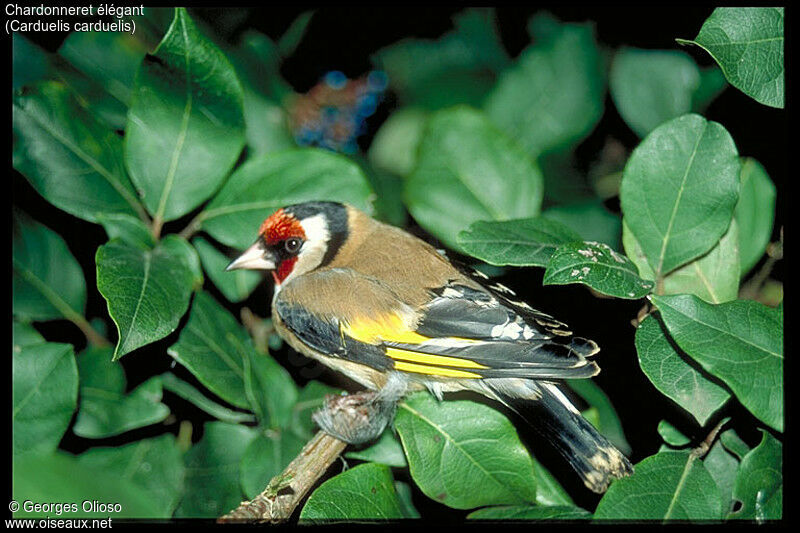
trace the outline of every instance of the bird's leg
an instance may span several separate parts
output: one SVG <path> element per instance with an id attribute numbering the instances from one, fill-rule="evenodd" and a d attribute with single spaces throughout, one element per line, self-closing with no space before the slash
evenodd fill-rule
<path id="1" fill-rule="evenodd" d="M 324 407 L 312 415 L 313 421 L 325 432 L 345 442 L 352 444 L 361 444 L 377 439 L 394 418 L 397 402 L 406 393 L 406 382 L 399 374 L 391 373 L 384 387 L 377 391 L 366 391 L 345 395 L 330 395 L 326 397 Z"/>

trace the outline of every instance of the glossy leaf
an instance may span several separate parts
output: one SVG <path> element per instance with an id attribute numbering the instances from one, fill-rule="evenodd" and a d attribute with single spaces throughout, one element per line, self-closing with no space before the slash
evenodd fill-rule
<path id="1" fill-rule="evenodd" d="M 55 450 L 67 428 L 77 405 L 78 375 L 72 346 L 67 344 L 49 343 L 40 343 L 27 346 L 12 352 L 12 378 L 13 396 L 12 405 L 13 453 L 15 457 L 30 454 L 48 453 Z"/>
<path id="2" fill-rule="evenodd" d="M 592 379 L 574 379 L 567 381 L 569 388 L 579 395 L 583 400 L 598 412 L 598 423 L 595 427 L 615 446 L 626 455 L 630 454 L 631 448 L 626 439 L 622 424 L 610 399 L 607 395 Z"/>
<path id="3" fill-rule="evenodd" d="M 739 300 L 717 305 L 708 304 L 691 295 L 652 297 L 672 337 L 681 349 L 696 361 L 707 371 L 725 382 L 744 406 L 759 419 L 779 431 L 783 431 L 783 324 L 779 312 L 756 302 Z"/>
<path id="4" fill-rule="evenodd" d="M 119 238 L 127 244 L 146 250 L 153 248 L 156 244 L 152 234 L 145 224 L 139 219 L 126 214 L 116 213 L 103 213 L 97 216 L 99 222 L 105 230 L 108 236 L 109 240 Z"/>
<path id="5" fill-rule="evenodd" d="M 191 211 L 215 192 L 237 159 L 245 142 L 245 127 L 242 108 L 242 89 L 233 68 L 223 53 L 209 40 L 201 34 L 184 8 L 176 8 L 173 22 L 154 54 L 146 56 L 137 75 L 125 133 L 125 160 L 132 180 L 141 194 L 145 205 L 157 221 L 173 220 Z"/>
<path id="6" fill-rule="evenodd" d="M 749 453 L 751 449 L 748 444 L 743 441 L 733 429 L 723 431 L 720 435 L 719 440 L 727 450 L 736 456 L 740 460 Z"/>
<path id="7" fill-rule="evenodd" d="M 170 372 L 166 372 L 160 375 L 162 383 L 164 389 L 176 395 L 189 402 L 199 409 L 220 421 L 234 424 L 246 422 L 255 422 L 256 420 L 252 414 L 236 411 L 229 409 L 210 399 L 190 384 L 178 378 Z"/>
<path id="8" fill-rule="evenodd" d="M 260 434 L 250 442 L 242 457 L 240 468 L 241 485 L 247 498 L 252 498 L 264 491 L 271 479 L 281 473 L 300 452 L 305 444 L 305 440 L 289 432 L 277 431 L 266 435 Z"/>
<path id="9" fill-rule="evenodd" d="M 582 283 L 603 294 L 625 299 L 639 299 L 650 293 L 654 287 L 654 283 L 639 277 L 634 264 L 625 256 L 616 252 L 609 246 L 603 243 L 591 242 L 572 242 L 560 246 L 554 253 L 547 265 L 543 281 L 543 285 Z"/>
<path id="10" fill-rule="evenodd" d="M 142 217 L 146 216 L 126 173 L 122 159 L 122 139 L 112 130 L 97 120 L 93 114 L 82 107 L 63 83 L 49 81 L 23 90 L 15 95 L 13 108 L 14 138 L 13 165 L 45 199 L 57 207 L 77 217 L 92 222 L 97 222 L 99 213 L 123 213 Z"/>
<path id="11" fill-rule="evenodd" d="M 270 101 L 253 90 L 245 87 L 243 95 L 243 107 L 246 126 L 247 151 L 248 157 L 256 157 L 282 150 L 293 148 L 297 146 L 292 136 L 288 123 L 288 118 L 284 109 L 275 103 Z"/>
<path id="12" fill-rule="evenodd" d="M 78 365 L 80 380 L 80 406 L 73 430 L 76 435 L 86 438 L 105 438 L 162 421 L 170 414 L 169 408 L 161 402 L 162 394 L 161 380 L 157 375 L 126 394 L 126 379 L 121 364 L 112 360 L 112 348 L 90 348 L 78 355 Z"/>
<path id="13" fill-rule="evenodd" d="M 370 200 L 371 190 L 363 173 L 357 165 L 344 157 L 321 149 L 306 148 L 290 150 L 250 160 L 237 169 L 201 215 L 203 229 L 220 242 L 238 248 L 245 248 L 254 242 L 261 222 L 279 208 L 304 201 L 323 200 L 344 202 L 371 213 Z"/>
<path id="14" fill-rule="evenodd" d="M 406 107 L 393 112 L 381 126 L 376 133 L 369 148 L 368 155 L 370 161 L 377 169 L 387 171 L 405 177 L 411 173 L 416 163 L 418 147 L 429 113 L 422 109 L 414 107 Z"/>
<path id="15" fill-rule="evenodd" d="M 602 115 L 605 94 L 603 64 L 591 24 L 561 24 L 548 15 L 539 15 L 531 21 L 536 43 L 522 52 L 514 65 L 503 73 L 486 101 L 485 108 L 488 115 L 495 124 L 518 142 L 533 156 L 577 143 L 593 129 Z"/>
<path id="16" fill-rule="evenodd" d="M 109 314 L 117 326 L 119 337 L 114 354 L 115 360 L 140 347 L 165 337 L 177 328 L 179 320 L 187 310 L 192 291 L 197 282 L 196 267 L 189 258 L 195 253 L 185 240 L 175 235 L 167 235 L 154 250 L 145 250 L 114 240 L 100 247 L 96 255 L 98 289 L 108 303 Z"/>
<path id="17" fill-rule="evenodd" d="M 531 266 L 545 266 L 556 249 L 564 243 L 582 240 L 578 234 L 559 222 L 542 217 L 502 221 L 478 221 L 471 224 L 467 230 L 461 231 L 458 235 L 458 243 L 463 251 L 492 265 Z"/>
<path id="18" fill-rule="evenodd" d="M 22 212 L 14 210 L 12 232 L 13 239 L 12 250 L 13 271 L 12 284 L 13 315 L 25 320 L 47 320 L 64 318 L 75 319 L 83 314 L 86 301 L 86 288 L 84 276 L 80 266 L 61 237 L 46 227 L 31 219 Z"/>
<path id="19" fill-rule="evenodd" d="M 389 466 L 373 463 L 367 463 L 350 469 L 326 481 L 313 492 L 306 502 L 300 514 L 300 524 L 307 524 L 359 520 L 395 520 L 405 517 L 394 486 Z"/>
<path id="20" fill-rule="evenodd" d="M 662 420 L 658 423 L 657 430 L 663 441 L 671 447 L 684 447 L 690 443 L 690 439 L 682 433 L 674 426 L 666 420 Z"/>
<path id="21" fill-rule="evenodd" d="M 637 327 L 635 341 L 639 363 L 644 373 L 657 389 L 691 414 L 701 426 L 705 425 L 709 418 L 725 404 L 730 397 L 729 392 L 713 381 L 703 372 L 695 368 L 688 357 L 681 353 L 665 333 L 663 327 L 655 317 L 649 316 Z"/>
<path id="22" fill-rule="evenodd" d="M 391 429 L 387 428 L 376 442 L 368 446 L 358 450 L 349 451 L 346 455 L 347 458 L 383 464 L 394 467 L 403 468 L 407 466 L 405 455 L 401 443 Z"/>
<path id="23" fill-rule="evenodd" d="M 635 466 L 635 472 L 632 476 L 620 479 L 614 482 L 600 501 L 594 515 L 595 520 L 626 520 L 693 521 L 720 520 L 722 516 L 720 492 L 714 480 L 705 468 L 702 462 L 694 457 L 688 450 L 684 452 L 661 452 L 642 461 Z"/>
<path id="24" fill-rule="evenodd" d="M 709 251 L 719 240 L 730 225 L 739 190 L 738 175 L 740 166 L 735 145 L 727 131 L 718 123 L 707 121 L 699 115 L 690 114 L 668 121 L 651 132 L 633 152 L 624 170 L 620 193 L 622 210 L 628 227 L 639 242 L 648 262 L 658 278 Z"/>
<path id="25" fill-rule="evenodd" d="M 607 244 L 616 250 L 620 250 L 621 221 L 620 217 L 606 209 L 601 202 L 596 199 L 586 201 L 550 207 L 542 213 L 542 217 L 561 223 L 574 231 L 585 241 L 594 241 Z"/>
<path id="26" fill-rule="evenodd" d="M 503 520 L 526 521 L 564 521 L 587 520 L 593 517 L 591 513 L 578 507 L 570 506 L 497 506 L 480 509 L 469 514 L 466 518 L 477 520 L 489 520 L 496 521 Z"/>
<path id="27" fill-rule="evenodd" d="M 745 519 L 761 522 L 765 520 L 778 520 L 782 518 L 783 467 L 782 454 L 782 444 L 767 432 L 762 430 L 763 435 L 761 443 L 743 458 L 738 473 L 733 493 L 733 498 L 743 503 L 739 510 L 728 515 L 728 518 Z"/>
<path id="28" fill-rule="evenodd" d="M 452 247 L 457 247 L 457 233 L 477 220 L 506 220 L 536 216 L 539 212 L 542 196 L 542 179 L 540 171 L 530 158 L 509 138 L 492 126 L 483 114 L 466 107 L 455 107 L 432 115 L 423 134 L 416 167 L 406 181 L 405 200 L 410 212 L 419 224 Z"/>
<path id="29" fill-rule="evenodd" d="M 387 73 L 391 86 L 399 95 L 402 101 L 430 109 L 437 109 L 456 104 L 479 105 L 494 83 L 495 73 L 505 67 L 509 60 L 497 31 L 494 14 L 489 9 L 469 9 L 455 15 L 453 21 L 454 30 L 435 40 L 408 38 L 380 50 L 373 56 L 373 62 Z"/>
<path id="30" fill-rule="evenodd" d="M 34 327 L 30 324 L 14 321 L 12 327 L 12 337 L 13 351 L 17 353 L 27 346 L 45 343 L 45 340 Z"/>
<path id="31" fill-rule="evenodd" d="M 152 498 L 145 489 L 126 479 L 121 479 L 118 474 L 108 472 L 104 469 L 81 464 L 79 458 L 60 451 L 51 454 L 31 456 L 15 460 L 12 493 L 14 498 L 20 502 L 28 501 L 40 503 L 53 503 L 57 502 L 78 504 L 79 512 L 57 515 L 54 510 L 43 512 L 25 512 L 23 508 L 15 517 L 25 516 L 53 520 L 63 520 L 81 518 L 95 518 L 99 520 L 106 520 L 110 518 L 109 527 L 113 527 L 115 521 L 119 519 L 153 517 L 155 505 Z M 96 505 L 96 511 L 83 512 L 84 501 L 111 504 L 119 504 L 121 510 L 110 515 L 107 508 L 101 509 Z M 76 521 L 71 524 L 77 528 L 80 522 Z"/>
<path id="32" fill-rule="evenodd" d="M 246 299 L 260 282 L 265 278 L 257 272 L 248 270 L 238 270 L 231 272 L 225 272 L 225 269 L 232 259 L 223 254 L 207 240 L 201 237 L 195 237 L 192 242 L 198 254 L 204 270 L 213 283 L 228 300 L 235 303 Z"/>
<path id="33" fill-rule="evenodd" d="M 395 426 L 402 442 L 414 481 L 427 496 L 452 508 L 466 509 L 495 504 L 522 504 L 535 501 L 536 489 L 532 461 L 509 421 L 496 410 L 468 401 L 438 401 L 427 394 L 421 393 L 410 397 L 399 406 L 395 421 Z"/>
<path id="34" fill-rule="evenodd" d="M 18 32 L 12 32 L 11 36 L 12 40 L 12 89 L 16 90 L 25 85 L 28 85 L 46 78 L 49 70 L 49 62 L 46 52 L 38 46 Z"/>
<path id="35" fill-rule="evenodd" d="M 756 265 L 763 255 L 772 234 L 775 212 L 776 190 L 765 169 L 759 162 L 752 158 L 743 158 L 740 176 L 741 184 L 740 198 L 735 210 L 734 215 L 739 228 L 739 252 L 741 268 L 741 275 L 744 276 Z"/>
<path id="36" fill-rule="evenodd" d="M 616 51 L 610 71 L 609 82 L 610 93 L 621 116 L 633 131 L 642 138 L 656 127 L 666 121 L 687 113 L 697 110 L 695 95 L 701 88 L 701 71 L 692 58 L 685 52 L 670 50 L 647 50 L 624 47 Z"/>
<path id="37" fill-rule="evenodd" d="M 250 357 L 250 353 L 255 351 L 247 333 L 230 313 L 205 292 L 199 292 L 196 296 L 189 315 L 189 320 L 182 330 L 178 341 L 168 349 L 168 354 L 188 369 L 204 386 L 224 400 L 238 407 L 247 409 L 251 408 L 245 390 L 245 358 Z"/>
<path id="38" fill-rule="evenodd" d="M 394 481 L 394 487 L 397 494 L 401 509 L 404 518 L 415 519 L 422 518 L 419 512 L 415 507 L 413 503 L 411 486 L 407 483 L 400 481 Z"/>
<path id="39" fill-rule="evenodd" d="M 773 107 L 784 108 L 784 17 L 783 8 L 766 7 L 746 8 L 735 8 L 717 8 L 705 22 L 694 40 L 676 39 L 681 44 L 694 44 L 706 50 L 720 66 L 728 81 L 740 90 L 760 103 Z"/>
<path id="40" fill-rule="evenodd" d="M 709 252 L 674 270 L 661 279 L 660 292 L 664 294 L 693 294 L 710 303 L 720 303 L 737 299 L 739 284 L 739 252 L 738 225 L 735 218 L 721 239 Z M 638 242 L 624 222 L 623 224 L 623 242 L 626 253 L 636 265 L 641 276 L 646 279 L 655 280 L 655 276 Z"/>
<path id="41" fill-rule="evenodd" d="M 246 395 L 250 404 L 250 408 L 257 416 L 262 426 L 274 428 L 284 428 L 289 424 L 292 414 L 291 410 L 297 399 L 298 395 L 297 388 L 289 372 L 270 356 L 250 349 L 247 358 L 243 359 L 244 385 Z"/>
<path id="42" fill-rule="evenodd" d="M 77 457 L 78 464 L 84 467 L 102 471 L 117 478 L 121 483 L 130 483 L 146 492 L 152 501 L 147 514 L 139 517 L 156 518 L 170 518 L 182 493 L 184 472 L 183 459 L 172 435 L 162 435 L 154 438 L 145 439 L 116 447 L 92 448 Z"/>
<path id="43" fill-rule="evenodd" d="M 703 459 L 704 465 L 715 481 L 720 490 L 722 504 L 723 514 L 728 514 L 733 508 L 733 501 L 732 496 L 736 478 L 738 473 L 739 463 L 736 457 L 727 451 L 719 440 L 717 440 Z"/>
<path id="44" fill-rule="evenodd" d="M 536 504 L 543 506 L 571 506 L 575 504 L 572 499 L 566 491 L 553 476 L 540 462 L 533 458 L 534 471 L 534 475 L 536 479 Z"/>
<path id="45" fill-rule="evenodd" d="M 216 518 L 236 508 L 241 502 L 243 498 L 239 480 L 239 466 L 246 449 L 250 443 L 256 436 L 256 431 L 246 426 L 216 422 L 208 422 L 203 427 L 203 438 L 186 453 L 184 458 L 185 468 L 184 496 L 174 514 L 174 518 Z"/>
<path id="46" fill-rule="evenodd" d="M 125 104 L 129 104 L 137 69 L 148 50 L 146 44 L 135 35 L 122 32 L 76 31 L 69 33 L 57 52 L 79 70 L 102 85 L 109 93 Z M 113 57 L 113 62 L 108 58 Z"/>

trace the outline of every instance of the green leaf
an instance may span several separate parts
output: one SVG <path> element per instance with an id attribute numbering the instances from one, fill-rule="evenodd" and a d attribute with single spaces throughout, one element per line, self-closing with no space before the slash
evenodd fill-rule
<path id="1" fill-rule="evenodd" d="M 325 482 L 310 495 L 300 514 L 300 524 L 328 523 L 338 521 L 365 520 L 397 520 L 405 516 L 394 487 L 391 472 L 388 466 L 375 463 L 367 463 L 350 469 Z"/>
<path id="2" fill-rule="evenodd" d="M 692 415 L 700 425 L 704 426 L 711 416 L 729 400 L 730 394 L 723 388 L 707 377 L 704 372 L 697 370 L 686 356 L 678 351 L 671 340 L 666 336 L 664 328 L 654 316 L 648 316 L 637 328 L 635 340 L 639 363 L 644 373 L 656 388 Z"/>
<path id="3" fill-rule="evenodd" d="M 104 228 L 108 236 L 109 240 L 119 238 L 127 244 L 146 250 L 152 249 L 156 244 L 152 234 L 146 225 L 139 219 L 126 214 L 118 213 L 102 213 L 97 216 L 98 221 Z"/>
<path id="4" fill-rule="evenodd" d="M 652 297 L 672 337 L 681 349 L 696 361 L 707 371 L 725 382 L 744 406 L 759 419 L 779 431 L 783 431 L 783 326 L 779 311 L 756 302 L 739 300 L 717 305 L 708 304 L 692 295 Z"/>
<path id="5" fill-rule="evenodd" d="M 610 93 L 621 116 L 633 131 L 642 138 L 656 127 L 664 122 L 697 109 L 694 103 L 696 94 L 701 86 L 701 72 L 694 60 L 686 52 L 670 50 L 646 50 L 624 47 L 616 51 L 610 71 L 609 82 Z"/>
<path id="6" fill-rule="evenodd" d="M 690 114 L 668 121 L 651 132 L 633 152 L 624 170 L 620 195 L 625 221 L 640 245 L 658 279 L 674 269 L 706 253 L 718 242 L 729 226 L 738 195 L 738 174 L 740 166 L 735 145 L 727 131 L 719 123 L 708 121 L 698 115 Z"/>
<path id="7" fill-rule="evenodd" d="M 716 8 L 705 22 L 694 40 L 676 39 L 682 45 L 694 44 L 707 51 L 720 66 L 725 76 L 732 85 L 757 101 L 768 106 L 780 108 L 784 108 L 784 8 L 766 8 Z"/>
<path id="8" fill-rule="evenodd" d="M 265 427 L 276 428 L 284 428 L 289 424 L 292 414 L 292 407 L 296 402 L 298 395 L 297 387 L 288 371 L 267 354 L 260 353 L 251 348 L 247 353 L 248 357 L 243 359 L 244 384 L 245 390 L 251 409 L 256 415 L 261 425 Z"/>
<path id="9" fill-rule="evenodd" d="M 416 168 L 406 181 L 405 200 L 410 212 L 419 224 L 455 249 L 458 232 L 477 220 L 504 220 L 536 216 L 539 212 L 542 196 L 542 176 L 536 165 L 514 142 L 490 124 L 482 113 L 466 107 L 457 107 L 432 114 L 422 138 Z"/>
<path id="10" fill-rule="evenodd" d="M 400 404 L 395 421 L 395 426 L 403 444 L 413 479 L 427 496 L 452 508 L 467 509 L 488 505 L 509 504 L 523 504 L 535 501 L 536 487 L 531 458 L 519 439 L 514 428 L 504 416 L 494 409 L 468 401 L 438 401 L 428 394 L 420 393 L 410 397 Z"/>
<path id="11" fill-rule="evenodd" d="M 708 472 L 701 461 L 696 459 L 688 450 L 684 452 L 661 452 L 645 459 L 636 465 L 634 474 L 614 482 L 600 501 L 594 515 L 596 520 L 649 520 L 672 521 L 676 520 L 689 521 L 720 520 L 722 516 L 720 492 L 714 480 Z"/>
<path id="12" fill-rule="evenodd" d="M 12 32 L 12 89 L 16 90 L 21 87 L 39 81 L 48 77 L 50 66 L 46 51 L 37 46 L 18 32 Z"/>
<path id="13" fill-rule="evenodd" d="M 412 490 L 409 484 L 399 481 L 395 481 L 394 486 L 404 518 L 413 519 L 418 519 L 422 517 L 419 512 L 414 506 L 412 496 Z"/>
<path id="14" fill-rule="evenodd" d="M 258 157 L 266 154 L 297 147 L 288 125 L 288 118 L 284 109 L 280 106 L 262 96 L 253 90 L 245 87 L 243 95 L 243 107 L 246 126 L 247 152 L 248 157 Z"/>
<path id="15" fill-rule="evenodd" d="M 602 242 L 617 250 L 620 250 L 621 221 L 620 217 L 606 209 L 601 202 L 596 199 L 587 201 L 551 207 L 542 213 L 543 217 L 563 224 L 573 230 L 581 237 L 577 240 Z"/>
<path id="16" fill-rule="evenodd" d="M 84 220 L 97 223 L 99 213 L 124 213 L 145 218 L 146 215 L 126 174 L 122 159 L 122 140 L 116 133 L 96 119 L 93 114 L 82 107 L 63 83 L 48 81 L 23 90 L 15 94 L 13 107 L 14 139 L 13 165 L 47 201 L 69 213 Z"/>
<path id="17" fill-rule="evenodd" d="M 522 521 L 526 520 L 535 521 L 564 521 L 587 520 L 593 517 L 591 513 L 578 507 L 568 506 L 497 506 L 480 509 L 467 515 L 467 519 L 484 520 L 509 520 Z"/>
<path id="18" fill-rule="evenodd" d="M 566 491 L 543 465 L 533 457 L 534 475 L 536 479 L 536 504 L 543 506 L 571 506 L 575 503 Z"/>
<path id="19" fill-rule="evenodd" d="M 558 247 L 548 262 L 543 281 L 543 285 L 582 283 L 604 294 L 625 299 L 639 299 L 650 293 L 654 287 L 654 283 L 639 277 L 634 264 L 625 256 L 616 252 L 609 246 L 603 243 L 591 242 L 571 242 Z"/>
<path id="20" fill-rule="evenodd" d="M 340 394 L 341 391 L 317 381 L 311 381 L 299 392 L 297 400 L 292 409 L 292 416 L 291 429 L 298 435 L 308 439 L 312 437 L 316 429 L 311 417 L 313 411 L 323 407 L 324 401 L 326 395 Z"/>
<path id="21" fill-rule="evenodd" d="M 117 447 L 93 448 L 76 457 L 79 465 L 104 472 L 115 477 L 123 483 L 129 482 L 134 486 L 145 491 L 152 501 L 147 514 L 140 517 L 155 518 L 170 518 L 178 503 L 183 488 L 184 468 L 181 454 L 172 435 L 163 435 L 154 438 L 141 440 Z"/>
<path id="22" fill-rule="evenodd" d="M 506 66 L 509 60 L 497 31 L 494 13 L 488 9 L 468 9 L 453 17 L 454 30 L 435 40 L 428 40 L 408 38 L 380 50 L 373 57 L 373 62 L 387 73 L 391 86 L 399 95 L 402 102 L 414 104 L 429 109 L 437 109 L 456 104 L 479 105 L 492 87 L 496 73 Z"/>
<path id="23" fill-rule="evenodd" d="M 612 403 L 604 391 L 593 381 L 589 379 L 575 379 L 567 381 L 569 387 L 591 406 L 597 409 L 598 413 L 598 422 L 597 429 L 613 444 L 626 455 L 630 454 L 631 448 L 625 437 L 621 422 Z"/>
<path id="24" fill-rule="evenodd" d="M 732 510 L 733 502 L 732 496 L 736 478 L 738 473 L 739 463 L 735 456 L 726 451 L 721 442 L 717 440 L 706 455 L 703 461 L 704 465 L 715 481 L 720 490 L 723 513 L 726 514 Z"/>
<path id="25" fill-rule="evenodd" d="M 670 446 L 679 448 L 687 445 L 690 443 L 690 439 L 674 426 L 666 420 L 661 420 L 658 424 L 657 430 L 663 441 Z"/>
<path id="26" fill-rule="evenodd" d="M 294 52 L 304 36 L 314 13 L 313 9 L 301 13 L 295 18 L 280 38 L 277 44 L 282 57 L 288 57 Z"/>
<path id="27" fill-rule="evenodd" d="M 221 421 L 233 424 L 257 421 L 253 415 L 232 410 L 221 405 L 208 398 L 194 387 L 188 383 L 178 378 L 170 372 L 166 372 L 160 375 L 162 383 L 164 389 L 178 396 L 191 403 L 196 407 L 208 414 Z"/>
<path id="28" fill-rule="evenodd" d="M 157 222 L 176 219 L 195 208 L 215 192 L 237 159 L 245 142 L 245 126 L 242 107 L 242 88 L 229 61 L 214 44 L 200 33 L 184 8 L 176 8 L 174 21 L 153 55 L 146 56 L 138 73 L 128 116 L 125 137 L 125 160 L 132 180 L 141 194 L 144 203 Z"/>
<path id="29" fill-rule="evenodd" d="M 739 252 L 738 225 L 735 218 L 718 243 L 707 253 L 666 275 L 661 281 L 660 293 L 665 294 L 677 294 L 682 293 L 693 294 L 710 303 L 720 303 L 736 299 L 739 287 Z M 623 221 L 623 243 L 626 252 L 638 268 L 640 274 L 644 279 L 655 280 L 655 275 L 649 265 L 639 243 Z"/>
<path id="30" fill-rule="evenodd" d="M 395 226 L 406 227 L 407 213 L 403 201 L 403 195 L 404 181 L 402 177 L 383 170 L 375 169 L 368 161 L 356 154 L 351 156 L 361 164 L 371 186 L 375 192 L 374 204 L 376 213 L 375 218 Z"/>
<path id="31" fill-rule="evenodd" d="M 23 320 L 82 319 L 86 300 L 86 288 L 84 276 L 80 266 L 69 250 L 64 240 L 57 234 L 15 209 L 13 213 L 12 234 L 13 238 L 12 251 L 13 268 L 12 287 L 13 314 Z"/>
<path id="32" fill-rule="evenodd" d="M 121 32 L 75 31 L 68 35 L 57 52 L 80 71 L 99 83 L 112 95 L 124 104 L 129 104 L 137 69 L 148 50 L 146 44 L 135 35 Z"/>
<path id="33" fill-rule="evenodd" d="M 365 176 L 357 165 L 345 157 L 321 149 L 306 148 L 289 150 L 249 160 L 235 171 L 222 189 L 199 216 L 206 231 L 221 243 L 238 248 L 245 248 L 252 243 L 263 220 L 279 208 L 296 203 L 314 200 L 327 200 L 348 203 L 367 212 L 371 212 L 370 201 L 371 191 Z"/>
<path id="34" fill-rule="evenodd" d="M 429 113 L 422 109 L 414 107 L 404 107 L 392 113 L 377 131 L 370 145 L 368 153 L 369 160 L 377 169 L 386 171 L 404 177 L 408 176 L 413 170 L 416 163 L 418 147 Z"/>
<path id="35" fill-rule="evenodd" d="M 12 352 L 12 379 L 13 401 L 12 405 L 13 451 L 15 457 L 30 454 L 48 453 L 55 450 L 67 428 L 77 405 L 78 375 L 72 346 L 67 344 L 43 343 L 26 346 Z"/>
<path id="36" fill-rule="evenodd" d="M 198 292 L 194 300 L 187 324 L 181 331 L 179 340 L 167 350 L 168 354 L 184 366 L 205 386 L 212 392 L 228 402 L 238 407 L 248 409 L 252 408 L 245 392 L 245 360 L 255 350 L 247 333 L 230 313 L 205 292 Z"/>
<path id="37" fill-rule="evenodd" d="M 204 433 L 202 439 L 187 452 L 184 459 L 186 471 L 184 496 L 174 514 L 174 518 L 216 518 L 236 508 L 243 499 L 239 481 L 239 466 L 246 449 L 257 434 L 252 428 L 220 422 L 209 422 L 204 425 Z"/>
<path id="38" fill-rule="evenodd" d="M 175 235 L 167 235 L 154 250 L 145 250 L 114 240 L 98 248 L 96 256 L 98 289 L 108 303 L 109 314 L 117 326 L 119 337 L 114 354 L 114 360 L 140 347 L 165 337 L 177 328 L 179 320 L 187 310 L 192 290 L 197 282 L 195 267 L 189 263 L 187 258 L 192 251 L 186 251 L 189 246 L 183 239 Z"/>
<path id="39" fill-rule="evenodd" d="M 23 510 L 13 515 L 16 517 L 31 517 L 55 519 L 95 518 L 101 520 L 110 519 L 110 528 L 117 519 L 153 517 L 155 504 L 152 497 L 141 487 L 126 479 L 122 479 L 115 473 L 82 464 L 78 457 L 58 451 L 52 454 L 30 456 L 15 460 L 12 493 L 15 499 L 20 502 L 28 501 L 40 503 L 61 502 L 65 504 L 75 504 L 79 507 L 77 513 L 57 516 L 54 510 L 27 513 Z M 107 509 L 93 511 L 83 512 L 83 502 L 97 502 L 120 506 L 120 511 L 110 514 Z"/>
<path id="40" fill-rule="evenodd" d="M 750 451 L 749 445 L 743 441 L 733 429 L 723 431 L 720 435 L 720 441 L 726 449 L 733 454 L 740 460 L 744 458 Z"/>
<path id="41" fill-rule="evenodd" d="M 28 346 L 45 343 L 46 341 L 36 329 L 30 324 L 14 321 L 12 325 L 12 336 L 13 352 L 18 353 L 24 348 Z"/>
<path id="42" fill-rule="evenodd" d="M 300 452 L 305 444 L 305 440 L 289 432 L 275 431 L 265 434 L 260 434 L 250 442 L 242 457 L 240 468 L 241 485 L 247 498 L 252 498 L 264 491 L 271 479 L 281 473 Z"/>
<path id="43" fill-rule="evenodd" d="M 574 144 L 591 132 L 602 115 L 605 94 L 603 64 L 591 24 L 558 23 L 550 14 L 536 16 L 532 22 L 538 43 L 523 51 L 513 66 L 504 72 L 487 98 L 485 108 L 489 117 L 499 128 L 515 139 L 533 156 Z"/>
<path id="44" fill-rule="evenodd" d="M 77 356 L 80 381 L 80 406 L 73 430 L 76 435 L 86 438 L 105 438 L 162 421 L 170 414 L 169 408 L 161 402 L 162 390 L 160 377 L 156 376 L 150 379 L 129 393 L 125 395 L 126 380 L 122 365 L 112 360 L 112 348 L 89 348 Z"/>
<path id="45" fill-rule="evenodd" d="M 741 268 L 740 273 L 743 277 L 756 265 L 763 255 L 772 234 L 775 212 L 776 189 L 762 165 L 753 158 L 743 158 L 740 176 L 741 186 L 739 201 L 735 209 L 734 216 L 739 228 L 739 253 Z"/>
<path id="46" fill-rule="evenodd" d="M 782 444 L 767 432 L 762 430 L 763 435 L 761 443 L 743 458 L 737 476 L 733 494 L 733 498 L 743 503 L 739 511 L 728 514 L 728 518 L 756 520 L 759 524 L 765 520 L 778 520 L 782 518 L 782 465 Z"/>
<path id="47" fill-rule="evenodd" d="M 231 272 L 224 272 L 231 260 L 205 239 L 201 237 L 196 237 L 192 241 L 205 271 L 214 284 L 228 300 L 235 303 L 246 299 L 264 278 L 257 272 L 246 270 L 238 270 Z"/>
<path id="48" fill-rule="evenodd" d="M 401 444 L 391 429 L 387 428 L 376 442 L 365 448 L 348 452 L 345 456 L 348 458 L 377 463 L 399 468 L 405 468 L 407 464 L 404 452 Z"/>
<path id="49" fill-rule="evenodd" d="M 542 217 L 524 219 L 501 221 L 478 221 L 471 224 L 467 230 L 461 231 L 458 235 L 458 243 L 463 251 L 492 265 L 531 266 L 545 266 L 559 245 L 572 241 L 581 241 L 580 236 L 565 225 Z"/>

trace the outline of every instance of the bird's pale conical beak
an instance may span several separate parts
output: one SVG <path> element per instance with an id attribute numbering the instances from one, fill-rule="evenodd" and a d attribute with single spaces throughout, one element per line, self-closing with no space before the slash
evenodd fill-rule
<path id="1" fill-rule="evenodd" d="M 230 271 L 239 269 L 260 270 L 274 270 L 276 266 L 275 260 L 270 251 L 264 249 L 260 240 L 258 240 L 246 250 L 237 258 L 228 265 L 225 270 Z"/>

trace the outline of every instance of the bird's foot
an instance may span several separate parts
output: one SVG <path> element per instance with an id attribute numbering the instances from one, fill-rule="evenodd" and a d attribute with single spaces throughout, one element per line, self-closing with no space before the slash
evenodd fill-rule
<path id="1" fill-rule="evenodd" d="M 326 396 L 323 408 L 312 415 L 312 419 L 324 432 L 350 444 L 360 444 L 377 439 L 394 417 L 396 402 L 375 391 L 365 391 L 357 393 L 344 395 L 330 395 Z"/>

